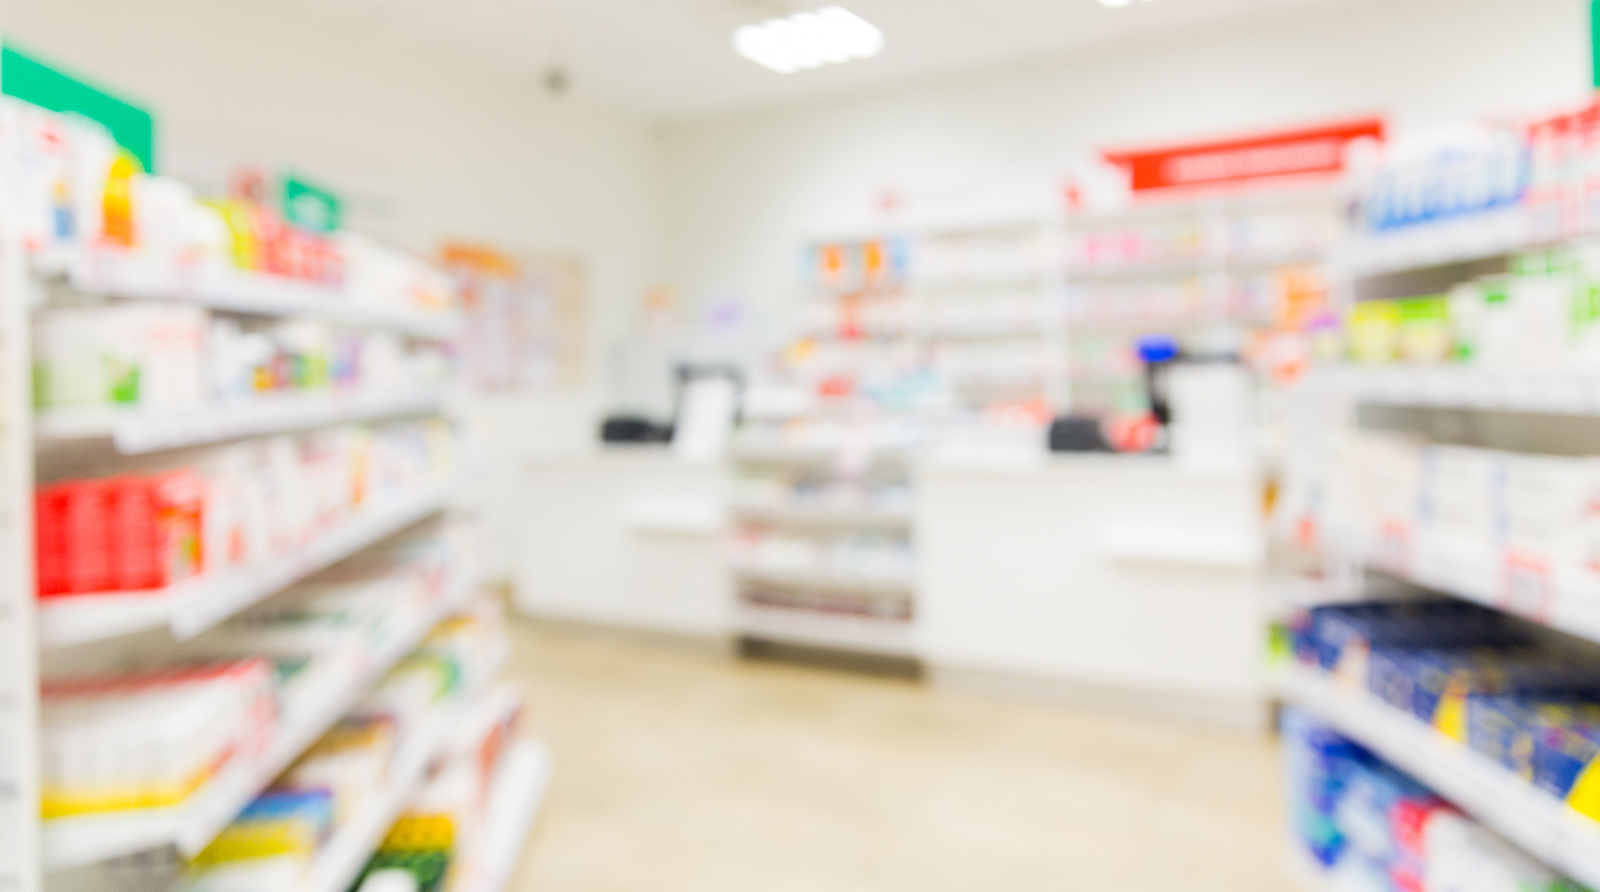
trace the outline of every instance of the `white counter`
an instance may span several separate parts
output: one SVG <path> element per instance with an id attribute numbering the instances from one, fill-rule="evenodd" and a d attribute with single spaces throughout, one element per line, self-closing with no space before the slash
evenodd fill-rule
<path id="1" fill-rule="evenodd" d="M 936 681 L 1160 711 L 1229 725 L 1258 727 L 1265 721 L 1263 547 L 1259 480 L 1247 473 L 1198 473 L 1161 458 L 1085 454 L 1004 466 L 923 462 L 912 471 L 917 503 L 913 526 L 918 552 L 912 649 Z M 626 448 L 526 462 L 520 492 L 517 606 L 539 616 L 724 639 L 735 633 L 735 586 L 721 555 L 729 472 L 725 466 L 684 464 L 659 448 Z"/>
<path id="2" fill-rule="evenodd" d="M 674 458 L 663 447 L 615 447 L 530 460 L 523 465 L 516 509 L 515 605 L 530 615 L 700 637 L 727 638 L 733 626 L 733 586 L 720 558 L 728 475 L 724 465 L 688 463 Z"/>
<path id="3" fill-rule="evenodd" d="M 1265 720 L 1263 570 L 1265 552 L 1259 483 L 1251 474 L 1191 472 L 1159 457 L 1058 456 L 1036 466 L 990 467 L 925 465 L 917 475 L 918 597 L 921 653 L 936 680 L 1153 709 L 1231 725 L 1257 726 Z"/>

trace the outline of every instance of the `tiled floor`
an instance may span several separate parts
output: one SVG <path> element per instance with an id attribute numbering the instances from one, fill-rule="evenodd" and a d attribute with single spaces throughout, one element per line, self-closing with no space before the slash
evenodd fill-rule
<path id="1" fill-rule="evenodd" d="M 556 765 L 552 791 L 513 884 L 515 892 L 916 892 L 1019 890 L 1285 892 L 1293 888 L 1283 874 L 1277 769 L 1273 747 L 1263 741 L 1165 723 L 931 690 L 915 683 L 725 658 L 670 646 L 518 624 L 512 674 L 531 694 L 531 730 L 550 744 Z"/>

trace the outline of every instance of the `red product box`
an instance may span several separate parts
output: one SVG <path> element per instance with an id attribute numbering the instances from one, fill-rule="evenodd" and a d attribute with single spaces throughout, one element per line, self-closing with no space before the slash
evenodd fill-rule
<path id="1" fill-rule="evenodd" d="M 36 494 L 36 560 L 39 592 L 43 596 L 108 590 L 112 583 L 112 554 L 108 531 L 109 489 L 103 480 L 82 480 L 56 484 L 42 488 Z"/>
<path id="2" fill-rule="evenodd" d="M 41 597 L 158 589 L 198 573 L 202 563 L 203 478 L 186 470 L 153 476 L 133 476 L 64 482 L 41 488 L 36 494 L 36 556 L 38 591 Z"/>

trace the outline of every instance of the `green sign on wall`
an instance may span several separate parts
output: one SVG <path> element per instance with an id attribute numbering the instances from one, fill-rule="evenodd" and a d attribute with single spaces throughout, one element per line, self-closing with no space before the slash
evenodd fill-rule
<path id="1" fill-rule="evenodd" d="M 1600 88 L 1600 0 L 1591 0 L 1590 10 L 1591 14 L 1590 31 L 1592 55 L 1592 82 L 1595 87 Z"/>
<path id="2" fill-rule="evenodd" d="M 283 179 L 283 214 L 289 222 L 314 232 L 331 233 L 340 228 L 342 206 L 340 199 L 330 191 L 293 175 L 286 175 Z"/>
<path id="3" fill-rule="evenodd" d="M 155 173 L 154 121 L 150 112 L 68 74 L 6 43 L 0 47 L 0 92 L 53 111 L 76 113 L 96 121 L 107 127 L 116 142 L 140 161 L 146 172 Z"/>

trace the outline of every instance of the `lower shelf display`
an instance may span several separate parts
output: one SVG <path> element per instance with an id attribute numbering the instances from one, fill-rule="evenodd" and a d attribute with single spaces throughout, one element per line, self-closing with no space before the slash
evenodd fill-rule
<path id="1" fill-rule="evenodd" d="M 1295 866 L 1302 868 L 1311 887 L 1342 892 L 1582 892 L 1586 888 L 1563 877 L 1500 838 L 1442 798 L 1343 734 L 1298 710 L 1287 711 L 1282 726 Z"/>

